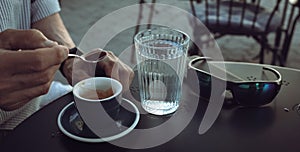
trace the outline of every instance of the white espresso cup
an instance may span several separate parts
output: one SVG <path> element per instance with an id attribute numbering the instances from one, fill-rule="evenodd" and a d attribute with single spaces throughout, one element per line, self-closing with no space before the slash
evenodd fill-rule
<path id="1" fill-rule="evenodd" d="M 73 93 L 75 101 L 76 107 L 80 114 L 89 113 L 91 113 L 88 115 L 93 115 L 94 112 L 95 114 L 96 115 L 91 117 L 97 117 L 97 114 L 99 117 L 99 112 L 102 109 L 102 113 L 103 112 L 105 112 L 112 118 L 114 118 L 117 114 L 120 104 L 122 100 L 122 84 L 118 81 L 112 78 L 104 77 L 93 77 L 81 81 L 76 84 L 73 89 Z M 101 107 L 102 106 L 103 106 L 103 110 Z"/>

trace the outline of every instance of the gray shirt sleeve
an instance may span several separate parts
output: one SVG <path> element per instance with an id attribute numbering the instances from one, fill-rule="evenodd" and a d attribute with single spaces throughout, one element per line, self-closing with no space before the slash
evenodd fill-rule
<path id="1" fill-rule="evenodd" d="M 44 18 L 60 11 L 61 10 L 60 7 L 58 0 L 36 0 L 31 3 L 31 23 L 34 23 Z"/>

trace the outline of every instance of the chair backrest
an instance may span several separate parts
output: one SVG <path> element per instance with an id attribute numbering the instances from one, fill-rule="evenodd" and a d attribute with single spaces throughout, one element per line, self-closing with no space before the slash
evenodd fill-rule
<path id="1" fill-rule="evenodd" d="M 278 12 L 282 0 L 191 0 L 191 7 L 193 15 L 197 16 L 212 32 L 236 34 L 246 35 L 249 32 L 252 32 L 248 34 L 259 34 L 263 33 L 274 32 L 280 26 L 282 17 Z M 194 3 L 200 4 L 196 6 Z"/>
<path id="2" fill-rule="evenodd" d="M 263 58 L 263 49 L 265 48 L 274 52 L 274 58 L 272 64 L 276 62 L 276 58 L 280 58 L 280 65 L 285 65 L 297 22 L 300 17 L 300 0 L 190 0 L 192 14 L 201 20 L 211 32 L 215 34 L 214 39 L 226 35 L 242 35 L 251 36 L 262 45 L 261 58 Z M 267 39 L 268 34 L 275 33 L 275 40 L 273 45 Z"/>
<path id="3" fill-rule="evenodd" d="M 283 41 L 281 49 L 281 54 L 280 52 L 281 57 L 280 61 L 280 65 L 285 65 L 292 40 L 297 23 L 299 21 L 300 17 L 300 0 L 286 0 L 283 9 L 284 14 L 283 16 L 284 18 L 282 22 L 281 30 L 280 30 L 283 35 L 284 33 L 282 40 L 283 38 Z M 292 5 L 289 5 L 290 4 Z M 289 10 L 291 11 L 288 11 Z"/>

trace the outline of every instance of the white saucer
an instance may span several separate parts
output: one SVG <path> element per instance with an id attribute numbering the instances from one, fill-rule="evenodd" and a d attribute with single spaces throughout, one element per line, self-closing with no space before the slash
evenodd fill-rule
<path id="1" fill-rule="evenodd" d="M 122 137 L 126 135 L 132 131 L 136 126 L 137 125 L 140 118 L 140 114 L 138 108 L 130 101 L 124 98 L 123 97 L 123 101 L 122 101 L 119 115 L 117 119 L 121 119 L 117 122 L 124 122 L 125 126 L 127 126 L 126 129 L 121 130 L 115 134 L 111 136 L 100 138 L 93 133 L 87 128 L 86 131 L 80 132 L 81 133 L 75 132 L 79 130 L 75 130 L 71 128 L 73 127 L 74 128 L 70 122 L 66 120 L 75 114 L 79 114 L 78 113 L 73 101 L 70 103 L 63 108 L 59 114 L 57 120 L 58 126 L 62 133 L 71 138 L 79 141 L 93 143 L 105 142 L 114 140 Z M 130 109 L 128 110 L 121 107 L 123 106 Z M 118 124 L 116 123 L 116 125 L 120 125 Z M 133 111 L 135 112 L 130 112 Z"/>

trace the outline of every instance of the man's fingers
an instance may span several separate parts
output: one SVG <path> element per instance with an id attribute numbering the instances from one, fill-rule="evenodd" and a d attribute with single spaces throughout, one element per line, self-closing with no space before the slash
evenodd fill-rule
<path id="1" fill-rule="evenodd" d="M 118 77 L 118 79 L 123 85 L 124 92 L 125 91 L 129 90 L 129 88 L 134 76 L 134 73 L 132 69 L 125 64 L 121 64 L 120 62 L 118 67 L 115 67 L 118 69 L 113 69 L 117 71 L 118 72 L 113 71 L 112 76 L 113 77 Z"/>
<path id="2" fill-rule="evenodd" d="M 53 47 L 57 45 L 58 45 L 58 43 L 54 41 L 50 40 L 47 40 L 43 42 L 39 45 L 42 47 Z"/>
<path id="3" fill-rule="evenodd" d="M 3 110 L 8 111 L 12 111 L 20 108 L 26 104 L 28 102 L 15 102 L 17 103 L 13 103 L 6 105 L 4 105 L 0 108 Z"/>
<path id="4" fill-rule="evenodd" d="M 25 51 L 20 51 L 16 52 L 12 51 L 7 51 L 6 53 L 2 53 L 3 57 L 7 59 L 8 60 L 2 61 L 4 60 L 0 61 L 0 64 L 6 65 L 1 68 L 7 68 L 2 70 L 7 70 L 11 68 L 13 68 L 12 73 L 10 74 L 27 73 L 43 71 L 48 68 L 52 66 L 61 64 L 67 57 L 68 55 L 68 50 L 66 47 L 62 46 L 56 46 L 52 48 L 43 48 L 35 50 Z"/>
<path id="5" fill-rule="evenodd" d="M 6 110 L 14 110 L 19 108 L 38 96 L 46 94 L 49 90 L 51 83 L 51 82 L 45 84 L 31 88 L 30 88 L 23 90 L 16 91 L 9 94 L 1 95 L 0 98 L 2 104 L 0 106 L 1 109 Z"/>
<path id="6" fill-rule="evenodd" d="M 98 65 L 103 69 L 104 69 L 106 75 L 115 79 L 121 82 L 125 91 L 127 91 L 132 81 L 134 76 L 134 72 L 133 71 L 129 66 L 124 63 L 111 52 L 109 50 L 107 53 L 107 56 L 104 61 L 99 62 Z"/>
<path id="7" fill-rule="evenodd" d="M 48 47 L 52 47 L 56 45 L 57 45 L 57 43 L 46 38 L 43 33 L 38 30 L 34 29 L 24 30 L 12 29 L 8 29 L 0 33 L 0 40 L 4 39 L 6 40 L 2 42 L 4 43 L 0 43 L 0 47 L 6 49 L 12 50 L 25 49 L 34 49 Z"/>
<path id="8" fill-rule="evenodd" d="M 23 40 L 24 41 L 19 41 L 18 39 L 14 39 L 16 40 L 12 42 L 13 46 L 11 47 L 19 47 L 14 49 L 34 49 L 38 48 L 45 47 L 44 42 L 48 40 L 39 30 L 31 29 L 29 30 L 20 30 L 18 33 L 19 38 Z"/>
<path id="9" fill-rule="evenodd" d="M 59 65 L 51 67 L 50 68 L 44 71 L 38 72 L 29 73 L 13 75 L 14 76 L 9 77 L 6 79 L 0 81 L 0 92 L 3 94 L 8 93 L 14 91 L 30 88 L 44 84 L 50 82 L 53 78 L 55 74 L 59 67 Z"/>

